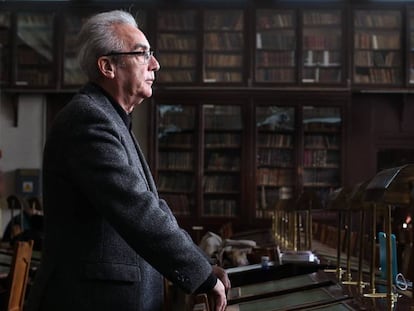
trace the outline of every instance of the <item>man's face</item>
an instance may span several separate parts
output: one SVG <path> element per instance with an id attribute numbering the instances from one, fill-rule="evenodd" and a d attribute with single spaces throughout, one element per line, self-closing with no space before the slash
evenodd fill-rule
<path id="1" fill-rule="evenodd" d="M 158 62 L 154 56 L 145 57 L 144 55 L 122 55 L 120 59 L 118 59 L 118 64 L 116 67 L 115 79 L 119 89 L 118 90 L 120 97 L 124 104 L 132 109 L 133 107 L 152 95 L 152 85 L 155 79 L 155 71 L 159 70 L 160 66 Z M 138 29 L 129 25 L 117 25 L 117 31 L 119 35 L 125 42 L 125 51 L 120 52 L 130 52 L 149 51 L 150 47 L 147 39 L 143 33 Z"/>

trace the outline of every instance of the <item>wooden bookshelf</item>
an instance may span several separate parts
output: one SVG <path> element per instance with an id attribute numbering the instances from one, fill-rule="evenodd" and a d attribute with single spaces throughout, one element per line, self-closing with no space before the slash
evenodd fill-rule
<path id="1" fill-rule="evenodd" d="M 203 217 L 235 217 L 240 214 L 241 174 L 242 144 L 244 126 L 242 120 L 242 109 L 240 105 L 204 104 L 203 109 L 204 138 L 203 193 Z"/>
<path id="2" fill-rule="evenodd" d="M 22 87 L 49 87 L 55 83 L 56 66 L 55 61 L 54 38 L 55 14 L 45 13 L 17 13 L 17 45 L 16 60 L 17 60 L 15 85 Z"/>
<path id="3" fill-rule="evenodd" d="M 356 84 L 401 85 L 403 81 L 402 58 L 402 12 L 399 10 L 379 10 L 357 9 L 354 12 L 354 44 L 353 67 L 353 82 Z"/>
<path id="4" fill-rule="evenodd" d="M 197 80 L 197 74 L 198 32 L 197 21 L 198 15 L 196 10 L 159 10 L 157 13 L 157 39 L 156 43 L 157 53 L 157 58 L 161 65 L 163 70 L 157 73 L 157 80 L 161 83 L 172 83 L 176 84 L 185 83 L 195 83 Z"/>
<path id="5" fill-rule="evenodd" d="M 278 200 L 292 198 L 294 194 L 296 182 L 296 134 L 295 129 L 296 111 L 296 107 L 269 105 L 260 105 L 256 107 L 256 200 L 255 217 L 259 219 L 266 218 L 268 219 L 274 216 L 274 211 Z"/>
<path id="6" fill-rule="evenodd" d="M 203 82 L 208 83 L 239 83 L 243 81 L 243 74 L 245 61 L 244 52 L 245 48 L 244 29 L 244 14 L 243 10 L 206 10 L 204 13 L 204 31 Z"/>
<path id="7" fill-rule="evenodd" d="M 302 83 L 313 84 L 338 84 L 343 82 L 343 35 L 342 10 L 317 10 L 313 9 L 303 11 L 302 16 L 303 20 L 302 41 L 302 65 Z"/>
<path id="8" fill-rule="evenodd" d="M 9 85 L 10 83 L 10 67 L 6 65 L 11 63 L 11 12 L 0 12 L 0 86 Z"/>
<path id="9" fill-rule="evenodd" d="M 157 174 L 158 188 L 160 196 L 169 202 L 169 205 L 175 215 L 180 216 L 188 216 L 195 211 L 196 193 L 196 188 L 194 182 L 196 174 L 196 143 L 197 139 L 196 114 L 195 106 L 176 104 L 161 104 L 157 106 L 157 117 L 158 121 L 157 136 L 158 155 L 157 170 Z"/>
<path id="10" fill-rule="evenodd" d="M 262 9 L 256 10 L 256 28 L 255 32 L 256 36 L 255 49 L 255 82 L 276 83 L 294 83 L 296 80 L 296 50 L 297 46 L 296 37 L 296 18 L 294 10 Z"/>
<path id="11" fill-rule="evenodd" d="M 328 194 L 333 190 L 341 186 L 342 180 L 341 174 L 342 168 L 342 115 L 341 108 L 337 107 L 326 107 L 304 106 L 302 111 L 303 117 L 302 123 L 303 129 L 303 169 L 302 184 L 304 189 L 312 190 L 320 195 L 322 201 L 326 201 Z"/>

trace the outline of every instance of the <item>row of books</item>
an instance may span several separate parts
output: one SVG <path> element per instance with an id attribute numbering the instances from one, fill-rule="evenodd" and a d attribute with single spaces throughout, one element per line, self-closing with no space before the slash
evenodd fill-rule
<path id="1" fill-rule="evenodd" d="M 203 184 L 204 192 L 207 193 L 229 193 L 238 192 L 239 190 L 239 176 L 219 175 L 213 175 L 211 176 L 204 176 L 203 180 Z"/>
<path id="2" fill-rule="evenodd" d="M 194 200 L 189 195 L 179 194 L 161 194 L 162 198 L 166 201 L 168 205 L 176 216 L 183 216 L 190 215 L 190 206 L 194 205 L 193 202 Z"/>
<path id="3" fill-rule="evenodd" d="M 401 40 L 399 32 L 389 32 L 381 34 L 374 34 L 370 32 L 356 32 L 354 35 L 354 47 L 357 49 L 401 49 Z"/>
<path id="4" fill-rule="evenodd" d="M 289 82 L 293 83 L 295 80 L 295 69 L 293 68 L 279 68 L 271 69 L 257 68 L 256 71 L 256 81 L 259 82 Z"/>
<path id="5" fill-rule="evenodd" d="M 188 31 L 196 29 L 196 18 L 195 11 L 187 11 L 183 12 L 160 12 L 157 21 L 157 25 L 159 30 L 183 30 Z"/>
<path id="6" fill-rule="evenodd" d="M 292 50 L 296 49 L 296 37 L 294 32 L 289 32 L 282 34 L 279 32 L 265 32 L 261 33 L 256 33 L 256 49 L 267 49 L 288 50 Z"/>
<path id="7" fill-rule="evenodd" d="M 294 182 L 294 173 L 293 169 L 271 168 L 258 168 L 256 172 L 256 184 L 260 186 L 260 185 L 267 186 L 278 186 L 276 187 L 285 186 L 291 186 Z"/>
<path id="8" fill-rule="evenodd" d="M 401 27 L 402 20 L 401 15 L 399 11 L 389 11 L 388 14 L 383 11 L 377 13 L 365 10 L 355 11 L 354 21 L 354 25 L 357 29 L 358 27 L 379 28 L 394 28 Z"/>
<path id="9" fill-rule="evenodd" d="M 331 31 L 331 33 L 325 34 L 312 34 L 305 33 L 303 40 L 303 48 L 306 50 L 336 50 L 340 49 L 341 45 L 341 38 L 340 33 L 335 32 Z"/>
<path id="10" fill-rule="evenodd" d="M 310 68 L 308 67 L 304 69 L 303 74 L 302 82 L 307 83 L 328 83 L 341 82 L 342 72 L 343 71 L 339 68 L 331 68 L 323 67 L 315 66 L 317 67 Z"/>
<path id="11" fill-rule="evenodd" d="M 258 135 L 257 142 L 258 147 L 271 147 L 288 148 L 292 148 L 293 146 L 293 137 L 292 135 L 282 134 L 260 134 L 262 135 Z"/>
<path id="12" fill-rule="evenodd" d="M 229 147 L 233 147 L 237 148 L 240 147 L 241 141 L 241 135 L 239 134 L 227 133 L 207 133 L 205 136 L 205 147 L 210 148 Z"/>
<path id="13" fill-rule="evenodd" d="M 235 130 L 240 130 L 243 128 L 241 119 L 240 115 L 229 116 L 231 115 L 205 115 L 205 128 L 208 129 L 214 129 Z"/>
<path id="14" fill-rule="evenodd" d="M 293 162 L 294 158 L 293 151 L 292 149 L 259 149 L 257 153 L 257 166 L 272 166 L 285 167 L 289 167 L 293 166 Z"/>
<path id="15" fill-rule="evenodd" d="M 158 186 L 161 192 L 192 192 L 194 189 L 194 176 L 191 174 L 178 173 L 174 174 L 166 174 L 160 173 L 158 180 Z"/>
<path id="16" fill-rule="evenodd" d="M 160 51 L 165 50 L 190 50 L 195 51 L 197 47 L 197 38 L 195 35 L 179 34 L 161 33 L 157 38 L 157 46 Z"/>
<path id="17" fill-rule="evenodd" d="M 193 141 L 194 143 L 194 134 L 190 133 L 173 133 L 169 135 L 163 135 L 159 140 L 159 147 L 162 148 L 194 148 Z"/>
<path id="18" fill-rule="evenodd" d="M 340 144 L 340 137 L 337 135 L 305 135 L 304 138 L 304 144 L 305 148 L 339 148 Z"/>
<path id="19" fill-rule="evenodd" d="M 204 41 L 205 49 L 209 51 L 214 50 L 224 51 L 235 50 L 242 50 L 244 46 L 244 35 L 242 32 L 232 33 L 221 32 L 217 33 L 206 33 L 204 36 Z"/>
<path id="20" fill-rule="evenodd" d="M 159 61 L 163 66 L 172 67 L 195 67 L 196 65 L 196 55 L 193 53 L 170 53 L 166 51 L 161 51 L 157 55 L 157 57 Z"/>
<path id="21" fill-rule="evenodd" d="M 208 67 L 241 67 L 243 64 L 243 55 L 241 54 L 216 54 L 206 53 L 205 58 L 205 65 Z"/>
<path id="22" fill-rule="evenodd" d="M 169 82 L 180 83 L 193 83 L 195 80 L 195 68 L 191 70 L 183 70 L 179 69 L 174 71 L 170 69 L 169 71 L 166 70 L 159 73 L 157 73 L 157 81 L 165 83 L 171 83 Z"/>
<path id="23" fill-rule="evenodd" d="M 326 184 L 330 184 L 334 185 L 339 184 L 340 180 L 339 176 L 339 170 L 335 169 L 322 169 L 324 170 L 316 169 L 305 169 L 303 172 L 303 183 L 308 185 L 312 184 L 316 185 L 321 184 L 319 185 Z"/>
<path id="24" fill-rule="evenodd" d="M 367 68 L 364 70 L 361 68 L 356 68 L 354 75 L 354 82 L 359 83 L 393 84 L 397 84 L 401 83 L 402 76 L 401 75 L 401 69 L 371 68 Z"/>
<path id="25" fill-rule="evenodd" d="M 204 216 L 230 217 L 233 217 L 237 215 L 237 202 L 234 200 L 229 200 L 222 199 L 218 200 L 205 200 L 204 205 Z"/>
<path id="26" fill-rule="evenodd" d="M 232 71 L 231 72 L 229 68 L 220 68 L 220 70 L 205 70 L 203 78 L 203 82 L 207 83 L 226 82 L 242 82 L 242 68 L 236 68 L 237 71 Z"/>
<path id="27" fill-rule="evenodd" d="M 330 167 L 332 166 L 339 167 L 339 150 L 317 149 L 318 150 L 310 149 L 305 149 L 303 157 L 303 163 L 305 167 L 326 167 L 326 166 Z"/>
<path id="28" fill-rule="evenodd" d="M 284 28 L 288 28 L 294 27 L 294 16 L 290 12 L 286 13 L 274 10 L 257 10 L 257 20 L 256 25 L 258 29 L 265 29 Z"/>
<path id="29" fill-rule="evenodd" d="M 10 27 L 11 24 L 10 19 L 10 13 L 1 12 L 0 15 L 0 27 Z"/>
<path id="30" fill-rule="evenodd" d="M 334 64 L 338 65 L 342 62 L 341 57 L 342 57 L 342 53 L 338 51 L 322 50 L 316 51 L 318 50 L 308 50 L 304 52 L 303 60 L 304 58 L 304 65 L 311 66 L 317 64 L 329 66 L 330 65 L 334 65 Z"/>
<path id="31" fill-rule="evenodd" d="M 19 85 L 26 85 L 47 86 L 52 84 L 53 77 L 52 72 L 50 69 L 39 70 L 41 69 L 37 68 L 35 69 L 22 69 L 18 70 L 18 74 L 16 84 Z"/>
<path id="32" fill-rule="evenodd" d="M 162 169 L 173 169 L 192 170 L 194 166 L 194 160 L 193 153 L 187 152 L 160 152 L 159 155 L 159 168 Z"/>
<path id="33" fill-rule="evenodd" d="M 384 66 L 388 67 L 395 66 L 401 66 L 401 53 L 392 51 L 379 51 L 375 50 L 373 51 L 356 51 L 354 54 L 354 62 L 355 66 Z"/>
<path id="34" fill-rule="evenodd" d="M 260 50 L 256 51 L 256 62 L 257 66 L 279 65 L 282 66 L 295 66 L 295 52 L 293 51 L 265 51 Z"/>
<path id="35" fill-rule="evenodd" d="M 320 12 L 314 11 L 308 12 L 304 12 L 303 17 L 303 24 L 307 26 L 322 26 L 320 25 L 329 26 L 340 25 L 341 23 L 341 15 L 340 11 L 336 11 L 326 12 Z"/>
<path id="36" fill-rule="evenodd" d="M 243 12 L 239 10 L 234 10 L 232 11 L 226 11 L 224 14 L 223 11 L 206 11 L 204 18 L 204 28 L 207 30 L 234 30 L 243 31 Z"/>
<path id="37" fill-rule="evenodd" d="M 206 154 L 206 169 L 209 170 L 216 170 L 235 171 L 239 171 L 240 169 L 240 158 L 237 154 L 236 156 L 227 154 L 217 153 L 212 153 L 210 154 Z"/>

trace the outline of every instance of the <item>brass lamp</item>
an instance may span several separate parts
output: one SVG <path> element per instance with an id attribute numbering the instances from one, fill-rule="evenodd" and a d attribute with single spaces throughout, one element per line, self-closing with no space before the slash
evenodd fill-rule
<path id="1" fill-rule="evenodd" d="M 414 180 L 414 164 L 408 164 L 403 166 L 382 170 L 367 184 L 364 201 L 372 203 L 373 219 L 373 241 L 375 238 L 376 209 L 383 208 L 385 212 L 386 238 L 386 255 L 387 277 L 387 293 L 375 293 L 375 273 L 373 268 L 371 272 L 371 293 L 364 296 L 375 298 L 380 297 L 386 297 L 389 310 L 392 310 L 397 297 L 393 292 L 392 259 L 391 253 L 392 249 L 392 243 L 391 236 L 392 232 L 391 223 L 391 211 L 392 207 L 404 206 L 411 205 L 413 200 Z"/>

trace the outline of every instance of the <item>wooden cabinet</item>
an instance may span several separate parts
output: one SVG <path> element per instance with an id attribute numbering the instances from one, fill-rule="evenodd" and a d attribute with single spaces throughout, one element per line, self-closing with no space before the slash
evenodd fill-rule
<path id="1" fill-rule="evenodd" d="M 349 94 L 313 94 L 305 98 L 296 94 L 280 94 L 272 100 L 270 96 L 248 95 L 224 95 L 225 99 L 213 95 L 201 97 L 193 94 L 190 100 L 187 95 L 167 91 L 160 97 L 154 98 L 155 116 L 153 127 L 157 137 L 157 143 L 151 165 L 155 170 L 160 196 L 166 199 L 179 219 L 209 227 L 229 221 L 241 225 L 256 225 L 269 221 L 273 217 L 275 208 L 279 200 L 294 199 L 303 191 L 308 190 L 314 191 L 324 200 L 331 191 L 343 185 L 344 153 L 344 127 L 343 116 Z"/>
<path id="2" fill-rule="evenodd" d="M 51 87 L 55 86 L 56 76 L 56 69 L 55 32 L 55 14 L 44 12 L 40 13 L 28 12 L 18 12 L 16 15 L 16 53 L 14 59 L 16 63 L 15 71 L 15 78 L 14 85 L 17 86 L 34 88 L 38 87 L 43 88 Z"/>
<path id="3" fill-rule="evenodd" d="M 7 65 L 11 63 L 11 16 L 10 12 L 0 12 L 0 86 L 9 85 L 11 77 L 10 76 L 10 70 L 12 68 Z"/>
<path id="4" fill-rule="evenodd" d="M 400 86 L 403 84 L 404 78 L 402 67 L 402 50 L 402 11 L 398 10 L 385 10 L 357 9 L 353 11 L 354 34 L 353 73 L 353 82 L 356 84 L 381 85 L 389 85 Z"/>

